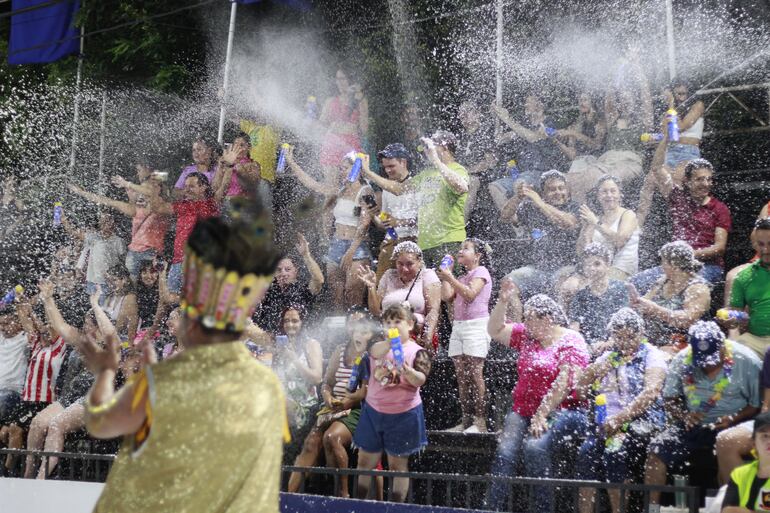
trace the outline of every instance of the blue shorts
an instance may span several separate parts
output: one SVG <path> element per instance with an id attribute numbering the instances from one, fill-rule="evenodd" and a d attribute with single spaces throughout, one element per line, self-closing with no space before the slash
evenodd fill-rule
<path id="1" fill-rule="evenodd" d="M 342 258 L 349 249 L 352 243 L 350 240 L 341 240 L 336 238 L 332 238 L 325 260 L 328 263 L 340 265 Z M 372 256 L 367 244 L 365 240 L 359 246 L 354 253 L 353 260 L 371 260 Z"/>
<path id="2" fill-rule="evenodd" d="M 353 437 L 353 442 L 355 446 L 367 452 L 374 453 L 380 453 L 384 450 L 389 455 L 400 457 L 405 457 L 418 452 L 424 448 L 428 443 L 422 404 L 400 414 L 385 414 L 379 412 L 364 402 L 362 405 L 360 418 Z"/>
<path id="3" fill-rule="evenodd" d="M 674 144 L 669 144 L 666 153 L 666 159 L 665 164 L 673 168 L 683 161 L 688 161 L 700 158 L 700 148 L 694 145 L 673 143 Z"/>

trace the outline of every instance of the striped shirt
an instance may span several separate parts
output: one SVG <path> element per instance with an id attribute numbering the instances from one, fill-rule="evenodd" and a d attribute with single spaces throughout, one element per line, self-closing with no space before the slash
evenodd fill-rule
<path id="1" fill-rule="evenodd" d="M 352 368 L 345 365 L 345 350 L 343 350 L 340 355 L 339 363 L 335 375 L 335 384 L 332 391 L 333 398 L 341 399 L 344 398 L 347 391 L 349 379 L 352 373 Z"/>
<path id="2" fill-rule="evenodd" d="M 52 403 L 55 399 L 55 384 L 61 367 L 66 345 L 62 337 L 57 336 L 51 345 L 45 346 L 42 342 L 42 337 L 38 335 L 33 345 L 27 371 L 27 375 L 23 395 L 23 401 Z"/>

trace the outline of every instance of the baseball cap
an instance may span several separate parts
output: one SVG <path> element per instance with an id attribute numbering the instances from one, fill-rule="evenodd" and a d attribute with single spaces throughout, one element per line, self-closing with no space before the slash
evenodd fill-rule
<path id="1" fill-rule="evenodd" d="M 724 343 L 725 335 L 715 322 L 711 321 L 697 321 L 688 331 L 689 342 L 692 349 L 693 364 L 701 368 L 719 364 L 721 360 L 720 351 Z"/>
<path id="2" fill-rule="evenodd" d="M 755 436 L 762 429 L 766 427 L 770 426 L 770 412 L 766 412 L 760 414 L 755 417 L 754 422 L 753 435 Z"/>
<path id="3" fill-rule="evenodd" d="M 410 159 L 411 155 L 408 149 L 401 143 L 391 143 L 386 146 L 376 154 L 378 159 L 389 158 Z"/>

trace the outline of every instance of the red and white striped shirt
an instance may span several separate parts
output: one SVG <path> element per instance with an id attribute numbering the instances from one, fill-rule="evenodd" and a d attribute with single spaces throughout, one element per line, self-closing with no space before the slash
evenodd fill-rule
<path id="1" fill-rule="evenodd" d="M 27 401 L 51 403 L 55 400 L 55 386 L 65 352 L 66 345 L 62 337 L 57 336 L 51 345 L 46 346 L 42 345 L 42 337 L 37 336 L 31 351 L 23 394 L 23 400 Z"/>

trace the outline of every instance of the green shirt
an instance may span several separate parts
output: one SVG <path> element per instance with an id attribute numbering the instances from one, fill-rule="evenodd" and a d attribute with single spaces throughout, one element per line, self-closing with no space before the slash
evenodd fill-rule
<path id="1" fill-rule="evenodd" d="M 410 180 L 410 186 L 417 190 L 419 203 L 418 218 L 418 245 L 424 251 L 448 242 L 463 242 L 466 237 L 464 211 L 467 193 L 457 194 L 447 183 L 436 167 L 425 170 Z M 463 166 L 456 162 L 447 166 L 453 171 L 469 182 L 469 175 Z"/>
<path id="2" fill-rule="evenodd" d="M 730 307 L 740 309 L 748 306 L 750 316 L 748 330 L 753 335 L 761 337 L 770 336 L 770 269 L 762 266 L 759 260 L 736 275 L 733 286 L 730 301 Z"/>

